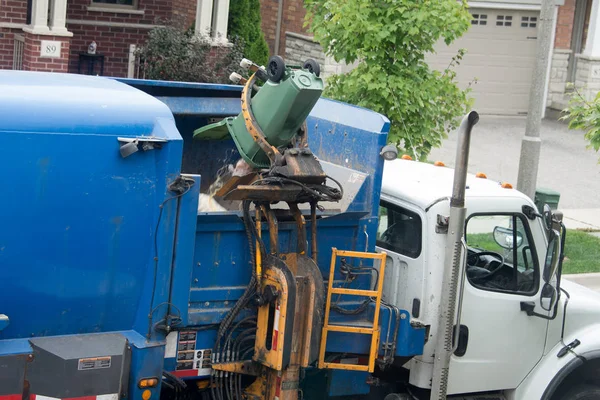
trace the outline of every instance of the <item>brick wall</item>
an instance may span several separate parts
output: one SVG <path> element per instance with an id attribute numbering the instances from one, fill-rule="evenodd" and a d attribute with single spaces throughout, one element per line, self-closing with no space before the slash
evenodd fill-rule
<path id="1" fill-rule="evenodd" d="M 197 4 L 197 0 L 173 0 L 172 4 L 173 10 L 173 20 L 181 22 L 184 27 L 188 28 L 193 26 L 195 21 Z"/>
<path id="2" fill-rule="evenodd" d="M 27 33 L 25 35 L 25 45 L 23 59 L 23 69 L 27 70 L 53 72 L 67 72 L 68 68 L 69 46 L 70 38 L 56 36 L 34 35 Z M 61 54 L 60 58 L 40 57 L 41 40 L 61 41 Z"/>
<path id="3" fill-rule="evenodd" d="M 19 24 L 23 24 L 26 22 L 27 6 L 27 1 L 23 0 L 0 0 L 0 22 L 5 22 Z M 23 33 L 22 29 L 4 28 L 0 28 L 0 69 L 12 69 L 13 63 L 14 33 Z"/>
<path id="4" fill-rule="evenodd" d="M 140 14 L 121 12 L 104 12 L 89 10 L 91 0 L 68 0 L 67 9 L 67 20 L 100 21 L 121 24 L 144 24 L 149 25 L 163 23 L 172 18 L 173 6 L 173 0 L 139 0 L 137 10 L 144 12 Z M 109 9 L 110 5 L 95 3 L 93 7 L 104 9 Z"/>
<path id="5" fill-rule="evenodd" d="M 14 33 L 17 32 L 24 33 L 19 28 L 19 30 L 4 28 L 0 28 L 0 69 L 12 69 L 13 63 L 14 36 Z"/>
<path id="6" fill-rule="evenodd" d="M 26 23 L 27 5 L 27 0 L 0 0 L 0 21 L 10 22 L 15 23 Z"/>
<path id="7" fill-rule="evenodd" d="M 560 49 L 571 49 L 571 40 L 574 20 L 576 0 L 565 0 L 565 4 L 559 7 L 558 14 L 556 31 L 555 42 L 555 48 Z"/>
<path id="8" fill-rule="evenodd" d="M 75 34 L 71 41 L 71 50 L 69 66 L 69 72 L 78 73 L 79 55 L 80 52 L 86 52 L 89 44 L 94 40 L 97 44 L 97 53 L 105 55 L 104 66 L 104 76 L 126 77 L 128 68 L 129 56 L 129 47 L 131 44 L 140 45 L 144 43 L 149 29 L 124 28 L 120 27 L 99 26 L 79 25 L 69 24 L 68 29 Z M 86 65 L 81 65 L 82 71 L 85 72 Z M 95 72 L 99 72 L 99 65 L 95 67 Z"/>
<path id="9" fill-rule="evenodd" d="M 67 11 L 67 27 L 74 35 L 71 41 L 71 47 L 69 65 L 69 72 L 77 73 L 79 64 L 79 52 L 86 52 L 89 44 L 94 40 L 97 45 L 97 53 L 105 55 L 104 66 L 104 75 L 122 77 L 127 76 L 129 57 L 129 48 L 131 44 L 138 45 L 143 44 L 150 29 L 154 26 L 181 18 L 183 12 L 189 13 L 191 9 L 191 3 L 194 3 L 192 21 L 195 16 L 195 0 L 139 0 L 137 10 L 144 14 L 134 13 L 110 12 L 89 10 L 90 0 L 69 0 Z M 100 4 L 93 4 L 94 7 L 105 9 L 111 6 Z M 175 7 L 187 7 L 184 11 L 179 9 L 175 13 Z M 96 65 L 94 72 L 99 74 L 99 65 Z M 87 64 L 81 66 L 82 72 L 86 71 Z"/>
<path id="10" fill-rule="evenodd" d="M 277 16 L 279 4 L 279 0 L 260 0 L 261 6 L 262 28 L 271 54 L 276 54 L 284 55 L 286 50 L 286 32 L 305 34 L 307 31 L 303 26 L 305 14 L 306 14 L 302 0 L 281 0 L 283 9 L 280 35 L 279 50 L 275 51 L 276 32 L 277 22 Z"/>

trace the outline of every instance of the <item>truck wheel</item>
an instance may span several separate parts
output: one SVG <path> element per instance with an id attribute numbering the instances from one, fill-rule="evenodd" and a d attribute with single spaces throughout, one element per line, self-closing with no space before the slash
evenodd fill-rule
<path id="1" fill-rule="evenodd" d="M 561 397 L 561 400 L 595 400 L 600 399 L 600 388 L 595 386 L 583 384 L 584 385 L 578 385 L 576 386 Z"/>

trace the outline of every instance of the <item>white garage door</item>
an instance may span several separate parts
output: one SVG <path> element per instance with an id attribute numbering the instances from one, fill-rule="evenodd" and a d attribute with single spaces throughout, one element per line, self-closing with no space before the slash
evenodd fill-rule
<path id="1" fill-rule="evenodd" d="M 470 85 L 473 90 L 471 95 L 475 98 L 474 110 L 486 114 L 513 115 L 527 114 L 529 93 L 536 54 L 537 31 L 539 12 L 533 11 L 494 9 L 474 9 L 470 9 L 473 18 L 471 27 L 467 33 L 450 46 L 443 44 L 436 46 L 437 53 L 427 58 L 431 67 L 443 71 L 460 48 L 468 50 L 460 65 L 456 68 L 460 86 L 464 88 L 476 79 L 478 83 Z"/>

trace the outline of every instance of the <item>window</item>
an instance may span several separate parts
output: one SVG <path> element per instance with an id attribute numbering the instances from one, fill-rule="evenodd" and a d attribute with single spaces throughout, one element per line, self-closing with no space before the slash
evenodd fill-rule
<path id="1" fill-rule="evenodd" d="M 538 261 L 526 220 L 519 215 L 477 215 L 470 218 L 467 223 L 466 234 L 466 240 L 468 249 L 467 262 L 467 276 L 470 283 L 479 289 L 520 294 L 532 294 L 536 292 L 538 281 Z"/>
<path id="2" fill-rule="evenodd" d="M 92 0 L 92 5 L 102 5 L 120 7 L 129 7 L 127 8 L 135 7 L 137 4 L 137 0 Z"/>
<path id="3" fill-rule="evenodd" d="M 499 26 L 511 26 L 512 24 L 512 19 L 513 17 L 509 15 L 507 16 L 502 15 L 498 15 L 496 21 L 496 25 Z"/>
<path id="4" fill-rule="evenodd" d="M 485 14 L 472 14 L 472 19 L 471 24 L 474 25 L 487 25 L 487 17 L 489 17 Z"/>
<path id="5" fill-rule="evenodd" d="M 523 16 L 521 19 L 521 27 L 528 28 L 535 28 L 537 25 L 537 17 L 529 17 Z"/>
<path id="6" fill-rule="evenodd" d="M 417 258 L 421 254 L 422 228 L 422 223 L 420 217 L 415 213 L 405 209 L 386 202 L 381 202 L 379 212 L 379 224 L 377 234 L 376 242 L 378 246 L 387 250 L 413 258 Z"/>

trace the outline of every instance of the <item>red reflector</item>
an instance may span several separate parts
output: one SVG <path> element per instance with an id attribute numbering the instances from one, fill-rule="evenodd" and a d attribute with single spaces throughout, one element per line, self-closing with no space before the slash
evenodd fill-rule
<path id="1" fill-rule="evenodd" d="M 0 395 L 0 400 L 22 400 L 23 396 L 22 394 L 15 394 L 11 395 Z"/>
<path id="2" fill-rule="evenodd" d="M 278 400 L 281 394 L 281 377 L 277 377 L 276 381 L 276 385 L 275 396 L 276 400 Z"/>
<path id="3" fill-rule="evenodd" d="M 171 372 L 174 375 L 178 377 L 185 377 L 198 376 L 198 370 L 191 369 L 193 370 L 178 370 Z"/>

